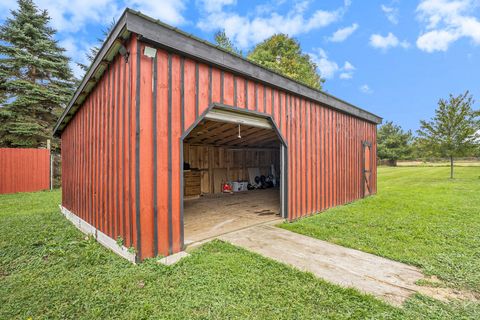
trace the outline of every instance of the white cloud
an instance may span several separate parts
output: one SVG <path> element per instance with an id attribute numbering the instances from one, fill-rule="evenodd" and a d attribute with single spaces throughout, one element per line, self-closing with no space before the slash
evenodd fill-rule
<path id="1" fill-rule="evenodd" d="M 368 94 L 372 94 L 373 92 L 373 90 L 366 84 L 365 84 L 361 86 L 360 85 L 359 90 L 363 93 Z"/>
<path id="2" fill-rule="evenodd" d="M 84 76 L 84 71 L 76 63 L 82 63 L 89 66 L 90 62 L 87 57 L 86 54 L 95 44 L 90 43 L 79 40 L 73 37 L 67 37 L 59 42 L 59 46 L 66 50 L 66 55 L 71 59 L 70 64 L 73 73 L 76 78 L 80 79 Z"/>
<path id="3" fill-rule="evenodd" d="M 353 73 L 356 68 L 348 61 L 347 60 L 344 64 L 343 68 L 341 68 L 341 72 L 342 71 L 339 76 L 339 78 L 344 80 L 348 80 L 353 78 Z"/>
<path id="4" fill-rule="evenodd" d="M 342 42 L 348 38 L 350 36 L 358 29 L 359 25 L 355 23 L 351 25 L 351 26 L 339 29 L 333 33 L 331 37 L 329 37 L 329 41 L 336 42 Z"/>
<path id="5" fill-rule="evenodd" d="M 344 65 L 343 70 L 348 71 L 352 71 L 356 69 L 349 61 L 346 61 Z"/>
<path id="6" fill-rule="evenodd" d="M 326 79 L 330 79 L 334 78 L 334 77 L 337 72 L 341 72 L 339 77 L 346 80 L 353 78 L 353 73 L 356 68 L 348 61 L 344 63 L 343 67 L 339 67 L 339 66 L 336 62 L 329 59 L 327 54 L 322 48 L 317 48 L 314 53 L 308 53 L 313 61 L 317 65 L 319 73 L 321 77 Z"/>
<path id="7" fill-rule="evenodd" d="M 309 2 L 305 1 L 296 3 L 290 11 L 284 15 L 278 13 L 273 9 L 269 11 L 263 10 L 251 10 L 252 14 L 242 15 L 232 11 L 225 10 L 224 6 L 230 3 L 229 1 L 217 1 L 216 5 L 212 5 L 207 1 L 203 0 L 203 15 L 198 22 L 197 26 L 204 31 L 211 32 L 224 28 L 227 35 L 240 49 L 247 49 L 251 46 L 262 41 L 276 33 L 285 33 L 294 36 L 322 28 L 331 24 L 339 20 L 346 9 L 343 7 L 339 9 L 331 11 L 319 10 L 314 11 L 310 16 L 307 15 Z"/>
<path id="8" fill-rule="evenodd" d="M 398 15 L 399 17 L 399 9 L 395 7 L 382 4 L 381 7 L 381 9 L 385 15 L 388 20 L 393 24 L 398 24 L 399 20 Z"/>
<path id="9" fill-rule="evenodd" d="M 383 36 L 379 34 L 372 34 L 370 38 L 370 45 L 375 48 L 380 49 L 385 51 L 391 48 L 400 47 L 407 49 L 410 45 L 406 40 L 402 41 L 399 40 L 393 33 L 389 32 L 386 36 Z"/>
<path id="10" fill-rule="evenodd" d="M 417 7 L 417 16 L 419 20 L 425 24 L 425 30 L 418 38 L 416 43 L 418 48 L 426 52 L 447 51 L 450 45 L 461 38 L 468 38 L 476 45 L 480 45 L 480 20 L 471 14 L 479 5 L 478 0 L 422 0 Z"/>
<path id="11" fill-rule="evenodd" d="M 299 1 L 294 4 L 294 10 L 299 13 L 303 13 L 308 9 L 310 2 L 309 0 L 305 0 L 303 1 Z"/>
<path id="12" fill-rule="evenodd" d="M 67 1 L 61 0 L 36 0 L 35 3 L 39 9 L 46 9 L 51 18 L 50 25 L 60 32 L 76 32 L 83 29 L 87 24 L 98 23 L 105 24 L 111 21 L 112 17 L 118 17 L 121 11 L 120 7 L 115 0 L 71 0 Z M 16 1 L 10 0 L 2 0 L 0 3 L 0 18 L 4 18 L 10 15 L 10 10 L 14 10 L 18 9 L 18 5 Z"/>
<path id="13" fill-rule="evenodd" d="M 114 0 L 72 0 L 68 1 L 56 0 L 38 0 L 35 1 L 39 8 L 43 9 L 47 9 L 51 19 L 51 25 L 60 32 L 76 32 L 85 28 L 87 24 L 99 23 L 106 24 L 110 22 L 113 17 L 118 17 L 121 11 L 121 10 Z"/>
<path id="14" fill-rule="evenodd" d="M 340 72 L 339 78 L 343 80 L 348 80 L 352 79 L 353 75 L 350 73 L 342 72 L 341 74 Z"/>
<path id="15" fill-rule="evenodd" d="M 417 39 L 417 47 L 422 50 L 427 52 L 442 51 L 447 51 L 451 43 L 459 39 L 458 34 L 457 34 L 444 30 L 433 30 L 426 33 L 421 36 Z"/>
<path id="16" fill-rule="evenodd" d="M 339 70 L 339 67 L 337 63 L 328 59 L 327 53 L 322 49 L 318 48 L 317 50 L 316 48 L 316 53 L 311 53 L 309 54 L 312 59 L 316 64 L 318 68 L 320 76 L 326 79 L 330 79 L 334 77 L 335 73 Z"/>
<path id="17" fill-rule="evenodd" d="M 186 21 L 183 16 L 183 12 L 186 8 L 185 0 L 170 0 L 154 1 L 135 0 L 131 1 L 125 1 L 125 6 L 131 6 L 135 9 L 140 11 L 154 18 L 166 23 L 176 25 L 180 25 L 185 23 Z M 219 1 L 209 1 L 211 6 L 218 5 L 215 3 L 226 2 L 229 0 L 225 1 L 217 0 Z"/>
<path id="18" fill-rule="evenodd" d="M 125 7 L 129 6 L 146 14 L 170 24 L 178 25 L 184 23 L 183 11 L 186 9 L 185 0 L 174 0 L 148 1 L 136 0 L 130 1 L 122 0 L 120 1 L 112 0 L 36 0 L 35 3 L 40 9 L 46 9 L 51 17 L 51 25 L 60 32 L 76 32 L 82 30 L 89 24 L 108 24 L 114 18 L 118 18 Z M 5 16 L 9 15 L 9 10 L 18 8 L 16 1 L 8 0 L 2 0 L 0 3 L 1 16 Z"/>
<path id="19" fill-rule="evenodd" d="M 222 10 L 224 6 L 236 4 L 236 0 L 200 0 L 202 1 L 197 1 L 197 5 L 203 6 L 204 10 L 208 12 L 217 12 Z"/>

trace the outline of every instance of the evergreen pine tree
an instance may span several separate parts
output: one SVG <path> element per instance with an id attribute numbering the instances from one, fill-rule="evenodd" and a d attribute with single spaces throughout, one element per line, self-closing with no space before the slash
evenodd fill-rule
<path id="1" fill-rule="evenodd" d="M 18 0 L 19 9 L 11 11 L 11 15 L 0 28 L 0 146 L 7 147 L 40 147 L 45 145 L 47 139 L 51 138 L 53 126 L 71 97 L 73 85 L 73 77 L 72 72 L 68 64 L 69 60 L 64 53 L 64 49 L 60 48 L 54 38 L 57 31 L 48 26 L 50 19 L 46 10 L 41 10 L 30 0 Z"/>

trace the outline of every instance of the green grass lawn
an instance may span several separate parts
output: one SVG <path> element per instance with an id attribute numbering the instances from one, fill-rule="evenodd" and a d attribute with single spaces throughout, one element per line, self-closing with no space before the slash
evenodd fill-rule
<path id="1" fill-rule="evenodd" d="M 448 179 L 450 168 L 411 168 L 379 168 L 378 194 L 372 197 L 330 210 L 318 215 L 293 223 L 281 225 L 286 229 L 324 240 L 418 266 L 428 275 L 436 275 L 446 286 L 470 290 L 480 294 L 480 167 L 455 168 L 456 176 L 454 180 Z"/>
<path id="2" fill-rule="evenodd" d="M 418 295 L 408 300 L 403 308 L 396 308 L 351 289 L 344 289 L 318 279 L 310 274 L 302 272 L 222 242 L 212 242 L 193 252 L 191 256 L 170 267 L 157 264 L 153 259 L 138 265 L 132 265 L 83 235 L 59 213 L 60 191 L 11 195 L 0 195 L 0 319 L 52 318 L 73 319 L 119 318 L 128 319 L 146 318 L 163 319 L 348 319 L 480 319 L 480 306 L 472 302 L 443 303 Z M 474 209 L 478 207 L 478 171 L 459 171 L 459 179 L 453 182 L 442 178 L 443 169 L 401 169 L 403 173 L 392 170 L 381 170 L 381 195 L 320 215 L 317 220 L 309 219 L 287 226 L 299 230 L 302 223 L 317 236 L 325 233 L 320 226 L 329 223 L 324 229 L 329 232 L 327 238 L 384 255 L 399 250 L 390 257 L 420 265 L 426 270 L 445 279 L 456 273 L 447 266 L 456 261 L 458 271 L 464 275 L 449 283 L 473 289 L 478 288 L 478 278 L 466 272 L 478 270 L 478 237 L 472 230 L 478 231 L 478 219 L 473 216 Z M 433 179 L 444 192 L 436 191 L 436 197 L 428 208 L 418 192 L 407 194 L 408 198 L 397 202 L 394 190 L 407 179 L 413 188 L 427 187 Z M 411 218 L 406 203 L 420 201 L 416 206 L 429 210 L 431 217 L 423 222 L 423 228 L 429 239 L 415 237 L 411 239 Z M 435 250 L 439 236 L 431 236 L 434 231 L 455 239 L 443 239 L 444 250 Z M 376 244 L 364 232 L 372 232 L 385 239 Z M 453 201 L 463 198 L 472 203 L 449 204 L 445 197 Z M 365 216 L 370 210 L 378 213 L 370 223 Z M 452 216 L 443 213 L 445 205 L 457 213 Z M 438 212 L 448 220 L 440 223 L 433 212 Z M 416 254 L 408 254 L 403 238 Z M 420 253 L 418 248 L 428 247 L 430 252 Z M 443 269 L 433 261 L 442 261 L 445 265 Z M 359 219 L 347 219 L 356 212 Z M 339 234 L 334 235 L 332 228 L 337 229 Z M 403 219 L 400 211 L 408 213 Z M 390 194 L 390 200 L 383 198 Z"/>

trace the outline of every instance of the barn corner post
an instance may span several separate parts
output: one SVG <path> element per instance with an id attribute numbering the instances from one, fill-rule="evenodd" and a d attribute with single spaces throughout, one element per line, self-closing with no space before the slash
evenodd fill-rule
<path id="1" fill-rule="evenodd" d="M 182 129 L 182 134 L 179 139 L 180 161 L 179 165 L 180 179 L 180 241 L 179 246 L 180 244 L 180 250 L 185 250 L 186 246 L 185 247 L 184 234 L 184 191 L 183 193 L 184 187 L 184 145 L 183 126 Z M 183 103 L 181 112 L 183 118 Z M 183 95 L 183 88 L 182 90 L 182 97 Z M 183 86 L 183 80 L 182 82 L 182 88 Z"/>
<path id="2" fill-rule="evenodd" d="M 49 165 L 49 172 L 50 186 L 49 190 L 52 191 L 53 189 L 53 177 L 54 173 L 53 172 L 54 164 L 54 160 L 53 156 L 51 152 L 51 140 L 49 139 L 47 139 L 47 143 L 46 144 L 49 155 L 50 162 Z"/>
<path id="3" fill-rule="evenodd" d="M 153 183 L 153 175 L 154 171 L 153 166 L 154 151 L 153 144 L 154 140 L 153 131 L 153 95 L 154 91 L 153 84 L 153 62 L 157 52 L 149 52 L 148 47 L 137 39 L 136 49 L 137 47 L 136 58 L 137 67 L 136 80 L 136 151 L 136 184 L 135 191 L 137 202 L 136 210 L 137 224 L 137 242 L 139 259 L 141 260 L 145 257 L 151 257 L 154 255 L 153 234 L 154 229 L 153 226 L 154 217 L 153 192 L 154 188 Z"/>

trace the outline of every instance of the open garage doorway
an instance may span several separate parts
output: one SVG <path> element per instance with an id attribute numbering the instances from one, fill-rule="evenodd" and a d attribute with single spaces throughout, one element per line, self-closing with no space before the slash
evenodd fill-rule
<path id="1" fill-rule="evenodd" d="M 213 238 L 220 235 L 255 225 L 279 221 L 286 217 L 285 192 L 286 180 L 286 145 L 275 125 L 269 117 L 259 114 L 223 106 L 216 106 L 205 113 L 204 117 L 189 130 L 183 139 L 183 210 L 184 242 L 186 246 Z"/>

